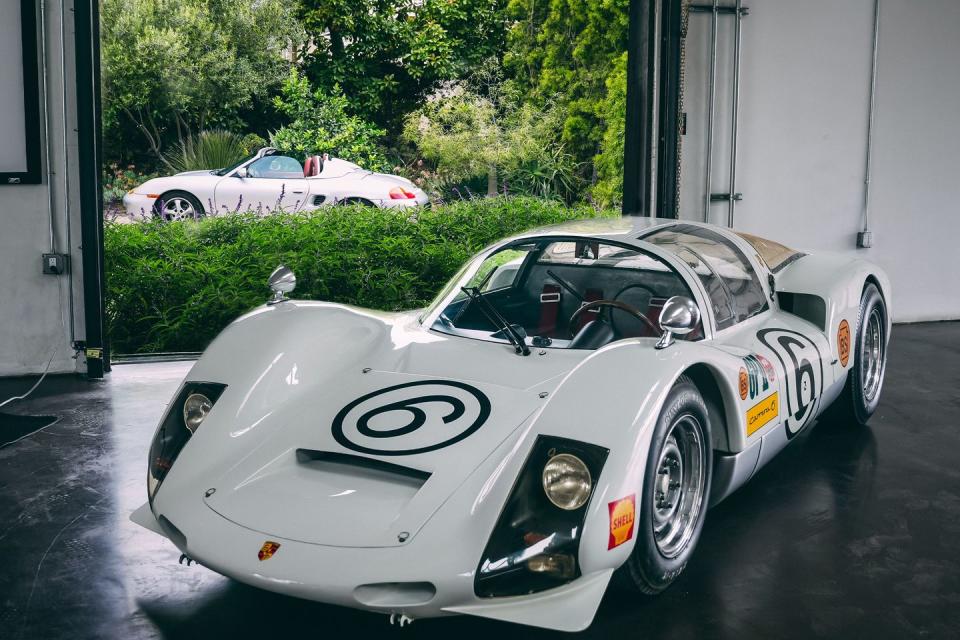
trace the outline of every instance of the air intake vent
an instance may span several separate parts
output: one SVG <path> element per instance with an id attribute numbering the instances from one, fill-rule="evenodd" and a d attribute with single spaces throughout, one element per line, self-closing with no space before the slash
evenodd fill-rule
<path id="1" fill-rule="evenodd" d="M 326 195 L 317 195 L 313 196 L 312 201 L 313 206 L 318 206 L 324 203 L 326 199 Z"/>

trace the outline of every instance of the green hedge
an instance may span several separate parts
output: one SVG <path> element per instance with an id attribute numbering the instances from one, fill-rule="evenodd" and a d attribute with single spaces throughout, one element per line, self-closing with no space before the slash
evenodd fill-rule
<path id="1" fill-rule="evenodd" d="M 282 263 L 292 268 L 299 279 L 295 297 L 344 302 L 388 311 L 423 307 L 470 256 L 497 239 L 533 227 L 575 219 L 616 215 L 615 211 L 603 211 L 529 198 L 503 198 L 466 201 L 415 212 L 346 207 L 328 208 L 317 213 L 273 216 L 232 215 L 193 222 L 108 224 L 105 229 L 105 266 L 107 277 L 107 322 L 114 354 L 202 350 L 232 319 L 266 300 L 269 293 L 264 282 L 273 268 Z"/>

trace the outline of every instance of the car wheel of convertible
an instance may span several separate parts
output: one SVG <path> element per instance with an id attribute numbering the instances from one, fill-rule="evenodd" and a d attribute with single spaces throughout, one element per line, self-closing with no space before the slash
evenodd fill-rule
<path id="1" fill-rule="evenodd" d="M 654 431 L 644 477 L 643 492 L 638 498 L 639 511 L 637 521 L 635 546 L 629 558 L 620 569 L 622 584 L 646 594 L 657 594 L 667 588 L 683 570 L 692 554 L 702 529 L 708 505 L 712 471 L 711 435 L 708 411 L 699 390 L 689 378 L 682 375 L 669 393 Z"/>
<path id="2" fill-rule="evenodd" d="M 887 313 L 882 295 L 874 284 L 868 283 L 862 294 L 856 332 L 852 347 L 853 365 L 848 372 L 845 387 L 839 398 L 835 401 L 831 417 L 838 423 L 865 425 L 878 406 L 884 377 L 887 355 Z"/>
<path id="3" fill-rule="evenodd" d="M 349 197 L 341 200 L 337 203 L 341 206 L 345 206 L 360 205 L 370 207 L 376 207 L 376 205 L 371 201 L 365 198 L 355 197 Z"/>
<path id="4" fill-rule="evenodd" d="M 168 221 L 195 219 L 203 217 L 205 212 L 199 200 L 190 193 L 183 191 L 170 191 L 161 195 L 154 203 L 153 212 L 154 217 Z"/>

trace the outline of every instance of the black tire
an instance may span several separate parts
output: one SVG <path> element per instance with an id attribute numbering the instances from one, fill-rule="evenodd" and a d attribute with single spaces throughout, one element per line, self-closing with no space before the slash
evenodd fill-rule
<path id="1" fill-rule="evenodd" d="M 189 219 L 199 219 L 206 215 L 204 208 L 198 199 L 192 194 L 186 191 L 174 190 L 163 193 L 155 202 L 153 208 L 153 217 L 167 221 Z M 184 210 L 179 213 L 172 210 L 174 203 L 185 201 L 193 211 Z"/>
<path id="2" fill-rule="evenodd" d="M 637 498 L 639 511 L 637 519 L 636 539 L 633 551 L 620 570 L 621 584 L 645 594 L 658 594 L 668 587 L 682 572 L 694 551 L 700 535 L 709 503 L 712 471 L 712 444 L 709 414 L 702 396 L 693 382 L 683 375 L 670 392 L 664 404 L 653 435 L 645 472 L 642 492 Z M 689 531 L 682 536 L 675 551 L 665 552 L 664 545 L 658 541 L 655 526 L 657 519 L 655 504 L 665 473 L 669 481 L 669 472 L 661 473 L 661 465 L 670 437 L 681 423 L 684 429 L 696 430 L 700 445 L 701 483 L 696 514 L 691 513 Z M 683 501 L 678 501 L 677 511 L 682 510 Z M 682 487 L 676 495 L 684 496 Z"/>
<path id="3" fill-rule="evenodd" d="M 376 205 L 371 201 L 367 199 L 358 197 L 349 197 L 341 200 L 337 203 L 341 206 L 347 206 L 360 205 L 368 207 L 376 207 Z"/>
<path id="4" fill-rule="evenodd" d="M 831 418 L 838 423 L 862 425 L 867 423 L 879 404 L 887 358 L 887 312 L 883 298 L 878 289 L 873 283 L 867 283 L 862 294 L 856 329 L 852 343 L 853 352 L 852 365 L 848 371 L 846 383 L 842 392 L 831 409 Z M 872 362 L 875 358 L 865 356 L 864 349 L 865 340 L 872 346 L 877 340 L 875 331 L 879 331 L 877 347 L 879 351 L 878 362 Z"/>

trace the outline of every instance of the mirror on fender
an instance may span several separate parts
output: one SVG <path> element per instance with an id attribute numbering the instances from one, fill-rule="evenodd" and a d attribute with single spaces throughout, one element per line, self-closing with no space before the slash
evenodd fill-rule
<path id="1" fill-rule="evenodd" d="M 266 302 L 269 306 L 283 301 L 287 299 L 285 295 L 295 289 L 296 285 L 296 277 L 293 271 L 284 265 L 279 265 L 271 274 L 268 280 L 268 286 L 273 292 L 273 296 Z"/>
<path id="2" fill-rule="evenodd" d="M 686 296 L 673 296 L 666 301 L 661 311 L 659 323 L 663 333 L 656 345 L 656 349 L 662 349 L 670 346 L 674 341 L 674 336 L 678 335 L 683 336 L 694 330 L 700 322 L 700 312 L 695 302 Z"/>

